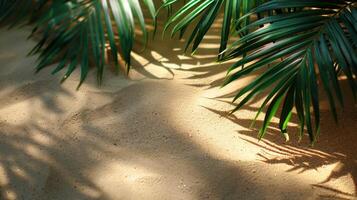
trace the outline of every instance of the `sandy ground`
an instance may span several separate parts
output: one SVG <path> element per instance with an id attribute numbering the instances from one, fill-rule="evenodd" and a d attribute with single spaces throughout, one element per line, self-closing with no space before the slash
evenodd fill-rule
<path id="1" fill-rule="evenodd" d="M 231 109 L 230 99 L 232 88 L 238 88 L 254 76 L 243 79 L 230 87 L 218 89 L 228 64 L 223 65 L 214 63 L 220 27 L 214 27 L 194 57 L 182 56 L 182 42 L 157 38 L 144 53 L 133 53 L 134 69 L 130 73 L 130 79 L 106 71 L 103 87 L 96 86 L 94 73 L 90 74 L 88 79 L 79 91 L 75 91 L 78 81 L 78 74 L 74 74 L 63 85 L 58 84 L 61 76 L 50 76 L 51 67 L 42 71 L 38 75 L 34 74 L 35 57 L 25 57 L 35 42 L 26 39 L 27 29 L 0 30 L 0 199 L 41 199 L 45 200 L 86 199 L 114 200 L 121 199 L 310 199 L 356 199 L 357 169 L 356 143 L 357 117 L 356 107 L 347 102 L 344 112 L 340 112 L 340 123 L 336 126 L 325 108 L 322 112 L 322 128 L 320 142 L 312 149 L 305 141 L 297 145 L 295 136 L 291 136 L 292 142 L 285 143 L 274 127 L 270 129 L 267 138 L 259 143 L 256 138 L 257 130 L 248 128 L 257 106 L 256 101 L 231 117 L 224 112 Z M 292 133 L 296 132 L 296 124 L 292 123 L 290 129 Z"/>

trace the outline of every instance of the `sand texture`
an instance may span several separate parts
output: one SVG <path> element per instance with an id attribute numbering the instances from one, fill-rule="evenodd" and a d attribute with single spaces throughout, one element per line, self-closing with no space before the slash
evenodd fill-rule
<path id="1" fill-rule="evenodd" d="M 276 128 L 276 118 L 266 138 L 259 142 L 256 138 L 257 130 L 248 128 L 261 100 L 253 102 L 234 115 L 228 116 L 226 112 L 234 107 L 230 102 L 233 92 L 255 76 L 249 76 L 226 88 L 219 89 L 229 63 L 219 64 L 214 62 L 219 39 L 220 28 L 214 26 L 194 57 L 182 54 L 183 41 L 156 38 L 144 52 L 133 53 L 133 69 L 128 78 L 122 75 L 116 76 L 108 69 L 105 73 L 103 86 L 97 87 L 94 69 L 78 92 L 78 70 L 63 85 L 59 84 L 62 74 L 51 76 L 52 66 L 34 75 L 36 57 L 25 57 L 35 42 L 31 40 L 26 40 L 29 30 L 25 28 L 0 31 L 0 199 L 57 200 L 74 200 L 165 199 L 169 200 L 214 199 L 356 199 L 357 169 L 357 149 L 356 145 L 357 116 L 356 107 L 349 101 L 350 95 L 346 89 L 346 107 L 339 112 L 339 125 L 335 124 L 326 107 L 326 102 L 322 102 L 322 125 L 320 141 L 313 149 L 308 146 L 307 137 L 298 145 L 296 135 L 297 128 L 295 123 L 290 124 L 291 142 L 285 142 Z"/>

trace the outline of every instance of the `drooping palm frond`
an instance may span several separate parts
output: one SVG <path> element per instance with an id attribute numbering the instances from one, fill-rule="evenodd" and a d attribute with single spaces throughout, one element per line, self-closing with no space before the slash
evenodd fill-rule
<path id="1" fill-rule="evenodd" d="M 44 4 L 46 4 L 47 0 L 39 0 L 35 1 L 31 0 L 13 0 L 9 1 L 7 0 L 4 0 L 0 1 L 0 22 L 6 25 L 14 26 L 20 24 L 24 22 L 28 22 L 34 15 L 36 13 L 42 8 Z"/>
<path id="2" fill-rule="evenodd" d="M 259 133 L 259 138 L 263 137 L 273 116 L 277 114 L 278 109 L 281 108 L 279 127 L 282 133 L 287 134 L 287 124 L 290 120 L 294 107 L 297 113 L 300 129 L 300 139 L 306 126 L 311 142 L 315 142 L 318 136 L 320 124 L 318 87 L 322 85 L 329 101 L 331 112 L 337 121 L 336 106 L 336 100 L 342 107 L 344 102 L 338 78 L 342 75 L 346 77 L 354 95 L 356 94 L 357 59 L 357 3 L 353 1 L 335 0 L 331 1 L 317 0 L 272 0 L 254 9 L 240 20 L 244 20 L 248 16 L 259 14 L 263 17 L 238 30 L 238 32 L 250 32 L 233 43 L 221 61 L 242 57 L 229 70 L 229 75 L 226 80 L 225 85 L 230 83 L 257 70 L 265 70 L 262 74 L 238 92 L 234 100 L 240 99 L 239 103 L 233 111 L 238 110 L 257 95 L 267 90 L 271 90 L 259 110 L 257 116 L 261 113 L 263 109 L 267 108 L 263 125 Z"/>
<path id="3" fill-rule="evenodd" d="M 191 52 L 193 52 L 197 49 L 203 38 L 221 12 L 222 8 L 224 10 L 221 34 L 220 48 L 219 53 L 226 49 L 232 27 L 240 26 L 245 27 L 249 22 L 249 17 L 244 18 L 240 23 L 236 24 L 236 21 L 257 5 L 261 4 L 264 0 L 258 0 L 254 1 L 250 0 L 191 0 L 187 2 L 180 8 L 169 18 L 165 27 L 166 31 L 169 26 L 173 26 L 171 33 L 171 36 L 179 32 L 181 38 L 185 32 L 195 19 L 199 18 L 190 35 L 186 44 L 185 51 L 186 51 L 192 43 L 192 48 Z M 167 7 L 179 1 L 177 0 L 167 0 L 163 5 L 163 7 Z"/>
<path id="4" fill-rule="evenodd" d="M 135 37 L 135 25 L 138 24 L 146 44 L 148 36 L 144 17 L 139 0 L 63 0 L 49 1 L 47 0 L 45 8 L 41 10 L 36 18 L 34 33 L 39 29 L 42 33 L 42 38 L 30 53 L 33 54 L 39 53 L 37 72 L 52 63 L 59 61 L 58 65 L 52 72 L 56 73 L 67 67 L 67 71 L 62 79 L 64 80 L 70 76 L 77 66 L 80 66 L 81 74 L 79 87 L 83 82 L 88 74 L 90 63 L 97 67 L 98 82 L 101 82 L 105 60 L 106 45 L 109 44 L 111 54 L 116 66 L 117 71 L 119 68 L 118 59 L 124 59 L 128 71 L 130 66 L 130 54 L 132 50 Z M 152 18 L 155 18 L 155 7 L 152 0 L 143 0 L 142 2 L 146 5 Z M 22 6 L 14 0 L 15 3 L 3 6 L 0 8 Z M 26 15 L 29 10 L 24 10 L 22 15 Z M 117 57 L 119 53 L 121 58 Z"/>

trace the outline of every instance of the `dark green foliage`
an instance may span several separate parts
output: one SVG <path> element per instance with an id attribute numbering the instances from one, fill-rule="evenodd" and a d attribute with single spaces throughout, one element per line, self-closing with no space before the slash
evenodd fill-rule
<path id="1" fill-rule="evenodd" d="M 226 49 L 228 41 L 232 31 L 232 27 L 245 27 L 250 21 L 249 16 L 238 22 L 238 19 L 247 13 L 257 5 L 261 4 L 264 0 L 258 0 L 254 1 L 250 0 L 192 0 L 187 2 L 184 6 L 177 11 L 169 18 L 165 27 L 165 31 L 171 24 L 173 27 L 171 32 L 171 36 L 178 32 L 182 35 L 186 31 L 188 26 L 192 24 L 197 17 L 199 19 L 190 35 L 184 51 L 186 51 L 192 42 L 192 52 L 194 52 L 211 26 L 222 10 L 223 10 L 224 14 L 222 27 L 221 38 L 219 53 L 220 53 Z M 179 1 L 177 0 L 168 0 L 163 5 L 163 7 L 168 7 Z M 244 35 L 243 31 L 240 35 Z"/>
<path id="2" fill-rule="evenodd" d="M 168 24 L 178 21 L 173 29 L 173 34 L 188 25 L 199 13 L 203 13 L 192 34 L 188 41 L 188 45 L 192 42 L 194 51 L 217 15 L 216 8 L 226 3 L 221 39 L 222 37 L 219 61 L 225 61 L 238 58 L 237 62 L 228 70 L 228 75 L 224 85 L 228 84 L 245 76 L 249 75 L 258 70 L 264 70 L 257 78 L 238 92 L 233 101 L 239 100 L 238 106 L 231 112 L 236 111 L 265 91 L 269 91 L 257 114 L 256 118 L 266 108 L 265 118 L 259 134 L 259 138 L 263 137 L 273 116 L 277 115 L 281 107 L 279 128 L 287 138 L 287 123 L 291 120 L 292 113 L 295 107 L 301 130 L 300 135 L 301 139 L 305 126 L 312 143 L 316 141 L 319 131 L 319 125 L 320 121 L 318 87 L 322 86 L 328 97 L 332 114 L 337 122 L 336 104 L 343 106 L 344 101 L 339 82 L 339 77 L 346 76 L 353 94 L 356 95 L 357 57 L 356 51 L 357 39 L 357 2 L 338 0 L 333 1 L 315 0 L 272 0 L 262 4 L 247 12 L 246 7 L 251 7 L 252 1 L 227 0 L 217 1 L 210 0 L 202 1 L 191 1 L 187 2 L 186 6 L 197 4 L 205 8 L 201 10 L 197 6 L 191 11 L 185 11 L 188 17 L 178 20 L 174 18 L 182 14 L 181 9 L 171 17 Z M 233 28 L 232 34 L 242 36 L 225 50 L 228 39 L 228 33 Z M 231 6 L 241 4 L 238 8 Z M 232 12 L 238 14 L 232 16 Z"/>
<path id="3" fill-rule="evenodd" d="M 347 77 L 352 93 L 356 95 L 357 57 L 356 51 L 357 15 L 356 5 L 351 1 L 318 1 L 314 0 L 292 1 L 273 0 L 254 9 L 248 15 L 259 14 L 264 17 L 239 30 L 241 32 L 249 30 L 249 34 L 242 37 L 231 46 L 223 60 L 244 56 L 229 69 L 229 75 L 225 83 L 225 85 L 247 74 L 262 68 L 266 70 L 253 83 L 247 86 L 236 96 L 235 100 L 246 95 L 235 110 L 237 110 L 254 96 L 271 87 L 275 87 L 270 93 L 261 108 L 267 106 L 264 124 L 260 132 L 259 137 L 264 135 L 272 116 L 276 114 L 277 107 L 282 106 L 280 117 L 280 128 L 282 132 L 286 133 L 286 125 L 295 106 L 301 130 L 300 139 L 305 126 L 307 129 L 311 142 L 315 142 L 318 136 L 320 119 L 319 112 L 318 86 L 322 86 L 327 95 L 333 115 L 337 122 L 336 103 L 342 106 L 344 102 L 338 78 L 342 75 Z M 310 107 L 313 108 L 314 120 L 311 116 Z M 256 29 L 263 24 L 264 28 Z M 233 70 L 245 66 L 237 71 Z M 280 9 L 280 13 L 274 12 Z M 240 19 L 244 20 L 246 16 Z"/>
<path id="4" fill-rule="evenodd" d="M 132 51 L 135 34 L 135 23 L 137 22 L 143 34 L 144 43 L 147 42 L 148 34 L 145 25 L 145 21 L 139 0 L 58 0 L 54 1 L 44 0 L 39 1 L 25 0 L 19 1 L 1 1 L 0 8 L 0 21 L 4 21 L 7 19 L 12 19 L 10 23 L 14 25 L 19 21 L 31 18 L 35 27 L 33 33 L 41 32 L 42 38 L 29 54 L 39 54 L 37 70 L 38 71 L 52 63 L 59 61 L 58 66 L 52 71 L 55 73 L 67 68 L 63 80 L 69 77 L 76 67 L 80 66 L 81 74 L 79 86 L 83 83 L 87 75 L 91 63 L 97 67 L 98 82 L 100 83 L 103 75 L 103 69 L 105 62 L 106 43 L 109 43 L 111 54 L 118 72 L 119 67 L 118 62 L 118 53 L 126 63 L 127 70 L 129 70 L 130 64 L 130 52 Z M 143 2 L 148 8 L 152 18 L 155 19 L 155 8 L 152 0 L 144 0 Z M 34 10 L 38 12 L 31 12 Z"/>

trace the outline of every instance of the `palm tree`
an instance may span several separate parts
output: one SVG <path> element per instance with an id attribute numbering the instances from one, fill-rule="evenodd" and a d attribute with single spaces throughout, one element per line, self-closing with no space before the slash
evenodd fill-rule
<path id="1" fill-rule="evenodd" d="M 344 102 L 339 81 L 342 76 L 348 80 L 352 93 L 356 96 L 357 58 L 357 3 L 351 0 L 255 0 L 194 0 L 184 1 L 184 6 L 173 12 L 171 7 L 179 0 L 164 0 L 160 8 L 167 8 L 171 14 L 165 27 L 165 31 L 171 28 L 171 35 L 178 33 L 182 37 L 190 25 L 195 24 L 186 44 L 185 51 L 192 45 L 191 53 L 194 53 L 212 24 L 223 10 L 223 17 L 220 47 L 218 51 L 218 61 L 222 62 L 233 59 L 238 59 L 228 71 L 224 86 L 258 70 L 264 70 L 257 78 L 238 91 L 233 101 L 240 100 L 233 112 L 238 110 L 266 90 L 271 90 L 260 107 L 254 120 L 266 109 L 263 125 L 259 133 L 259 138 L 263 137 L 272 118 L 281 109 L 279 127 L 284 136 L 288 139 L 287 126 L 295 109 L 298 118 L 300 129 L 299 138 L 303 137 L 305 126 L 312 144 L 316 141 L 319 134 L 320 114 L 318 89 L 321 85 L 327 95 L 332 113 L 337 122 L 336 105 L 337 101 L 342 107 Z M 130 55 L 134 40 L 135 21 L 137 21 L 144 36 L 144 44 L 148 38 L 144 17 L 139 0 L 36 0 L 1 1 L 0 6 L 0 23 L 18 24 L 25 19 L 35 25 L 34 33 L 41 30 L 42 38 L 30 53 L 39 53 L 38 71 L 56 61 L 60 61 L 53 74 L 67 67 L 67 72 L 63 78 L 64 81 L 80 64 L 81 74 L 79 87 L 86 78 L 90 63 L 97 67 L 99 84 L 101 82 L 105 60 L 106 43 L 109 44 L 112 57 L 118 70 L 118 55 L 126 62 L 128 71 L 130 66 Z M 152 0 L 142 0 L 150 12 L 150 17 L 155 21 L 155 7 Z M 239 36 L 236 41 L 229 43 L 231 36 Z"/>

